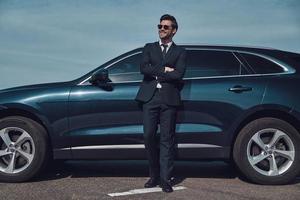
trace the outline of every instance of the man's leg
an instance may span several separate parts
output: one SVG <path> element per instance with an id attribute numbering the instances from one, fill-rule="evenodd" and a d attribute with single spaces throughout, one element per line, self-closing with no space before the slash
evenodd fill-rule
<path id="1" fill-rule="evenodd" d="M 156 135 L 159 117 L 159 110 L 160 110 L 157 97 L 155 94 L 152 99 L 148 102 L 143 105 L 143 115 L 144 141 L 147 155 L 149 163 L 149 170 L 150 178 L 159 179 L 159 154 L 158 147 L 156 139 Z"/>
<path id="2" fill-rule="evenodd" d="M 176 107 L 170 106 L 168 106 L 164 104 L 162 104 L 160 116 L 160 176 L 162 180 L 162 181 L 167 182 L 171 177 L 174 166 L 174 158 L 175 150 L 174 152 L 175 144 L 175 138 L 176 116 Z"/>

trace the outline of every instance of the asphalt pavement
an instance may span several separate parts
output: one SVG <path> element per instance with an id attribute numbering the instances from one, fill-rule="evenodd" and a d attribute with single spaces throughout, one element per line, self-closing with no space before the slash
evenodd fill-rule
<path id="1" fill-rule="evenodd" d="M 112 200 L 117 199 L 149 199 L 153 200 L 160 199 L 186 199 L 193 200 L 206 199 L 211 200 L 215 199 L 222 200 L 231 199 L 229 200 L 242 199 L 285 200 L 289 199 L 294 200 L 300 199 L 300 177 L 293 182 L 287 185 L 275 186 L 267 186 L 250 183 L 239 176 L 235 169 L 231 166 L 223 162 L 176 162 L 175 167 L 175 172 L 174 187 L 176 190 L 172 193 L 167 194 L 162 192 L 160 188 L 155 188 L 151 190 L 146 190 L 142 187 L 147 180 L 148 168 L 147 161 L 68 161 L 55 166 L 45 171 L 36 178 L 26 183 L 0 183 L 0 199 L 6 200 L 23 199 L 37 199 L 41 200 L 60 199 L 81 199 L 85 200 L 104 199 L 108 199 Z"/>

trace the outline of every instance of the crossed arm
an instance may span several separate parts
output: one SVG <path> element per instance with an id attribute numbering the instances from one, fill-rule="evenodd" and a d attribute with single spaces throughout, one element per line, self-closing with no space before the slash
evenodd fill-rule
<path id="1" fill-rule="evenodd" d="M 169 81 L 180 80 L 183 78 L 185 71 L 186 66 L 185 65 L 186 55 L 186 51 L 181 51 L 181 52 L 175 64 L 175 66 L 171 66 L 153 65 L 150 64 L 150 54 L 149 49 L 146 44 L 144 48 L 143 53 L 142 62 L 140 66 L 141 73 L 145 75 L 153 76 L 153 77 L 157 76 L 160 81 Z"/>

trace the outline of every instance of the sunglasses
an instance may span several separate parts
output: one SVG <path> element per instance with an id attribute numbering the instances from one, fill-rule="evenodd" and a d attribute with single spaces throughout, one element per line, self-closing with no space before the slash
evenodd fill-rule
<path id="1" fill-rule="evenodd" d="M 162 29 L 163 28 L 164 30 L 168 30 L 172 27 L 167 25 L 161 25 L 159 24 L 157 25 L 158 29 Z"/>

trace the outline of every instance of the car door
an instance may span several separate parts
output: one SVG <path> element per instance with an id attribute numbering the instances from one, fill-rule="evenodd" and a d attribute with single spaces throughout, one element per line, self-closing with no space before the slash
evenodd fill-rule
<path id="1" fill-rule="evenodd" d="M 70 129 L 69 133 L 72 139 L 72 152 L 74 158 L 117 158 L 129 158 L 144 157 L 143 149 L 142 118 L 142 112 L 138 103 L 134 100 L 142 78 L 139 68 L 139 64 L 141 59 L 141 52 L 136 52 L 121 58 L 104 68 L 108 69 L 111 89 L 103 88 L 89 83 L 88 80 L 74 87 L 70 93 L 69 116 L 69 125 Z"/>
<path id="2" fill-rule="evenodd" d="M 228 50 L 216 49 L 188 49 L 187 64 L 187 68 L 184 80 L 185 84 L 182 93 L 183 105 L 178 113 L 177 126 L 178 158 L 229 158 L 233 133 L 232 130 L 238 120 L 247 110 L 260 104 L 266 86 L 266 82 L 262 77 L 253 75 L 249 69 L 240 61 L 234 52 Z"/>

